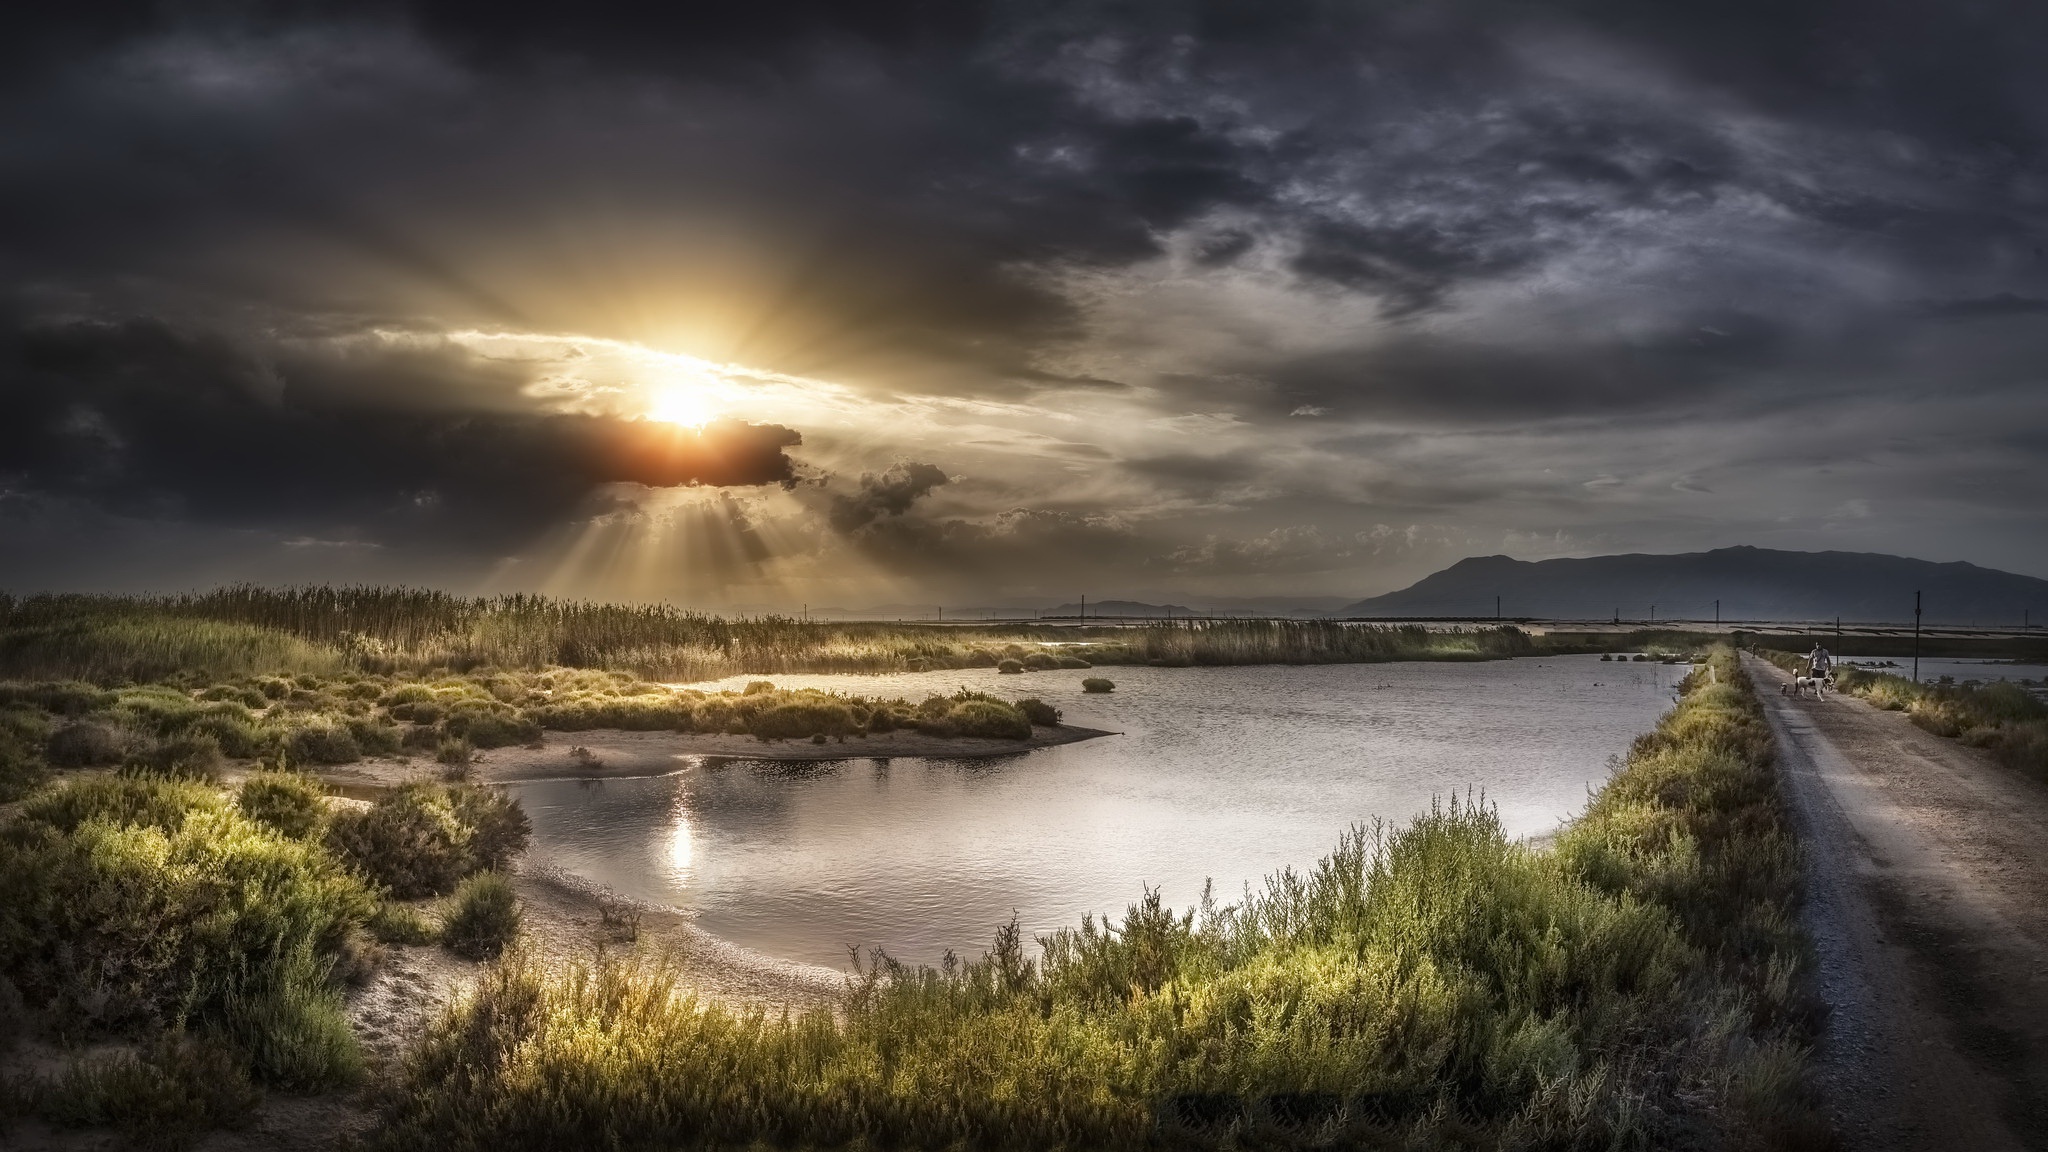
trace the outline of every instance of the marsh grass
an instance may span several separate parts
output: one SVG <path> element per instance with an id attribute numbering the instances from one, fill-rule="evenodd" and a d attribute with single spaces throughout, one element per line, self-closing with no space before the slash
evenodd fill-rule
<path id="1" fill-rule="evenodd" d="M 383 1149 L 774 1147 L 1057 1148 L 1454 1146 L 1472 1148 L 1825 1148 L 1831 1144 L 1805 1089 L 1805 1052 L 1815 1022 L 1805 946 L 1796 929 L 1797 866 L 1771 769 L 1768 727 L 1731 654 L 1690 676 L 1683 697 L 1551 851 L 1511 841 L 1488 806 L 1452 799 L 1407 826 L 1358 828 L 1310 872 L 1284 872 L 1234 906 L 1171 911 L 1149 892 L 1116 923 L 1090 920 L 1045 938 L 1033 960 L 1013 923 L 981 959 L 913 969 L 871 954 L 850 982 L 843 1012 L 774 1016 L 698 1000 L 673 968 L 654 960 L 600 960 L 553 971 L 515 951 L 437 1023 L 413 1052 L 368 1144 Z"/>
<path id="2" fill-rule="evenodd" d="M 1082 668 L 1098 663 L 1165 664 L 1327 663 L 1416 659 L 1493 659 L 1538 651 L 1533 639 L 1511 627 L 1452 631 L 1329 621 L 1199 620 L 1082 628 L 1024 624 L 969 627 L 883 623 L 820 623 L 768 616 L 732 620 L 663 606 L 591 603 L 522 595 L 472 599 L 424 589 L 238 586 L 195 595 L 140 597 L 80 595 L 0 596 L 0 676 L 130 683 L 184 676 L 218 679 L 281 672 L 422 672 L 434 669 L 579 667 L 621 670 L 660 680 L 712 680 L 739 673 L 890 672 L 994 666 L 1011 659 L 1027 670 Z"/>

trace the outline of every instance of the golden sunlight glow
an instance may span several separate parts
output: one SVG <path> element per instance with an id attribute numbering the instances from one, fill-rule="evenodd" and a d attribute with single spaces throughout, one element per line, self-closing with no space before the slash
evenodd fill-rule
<path id="1" fill-rule="evenodd" d="M 669 835 L 667 847 L 667 864 L 672 880 L 686 885 L 692 878 L 692 868 L 694 853 L 694 841 L 687 808 L 679 802 L 673 815 L 674 822 Z"/>
<path id="2" fill-rule="evenodd" d="M 703 390 L 685 385 L 663 385 L 652 390 L 646 417 L 651 420 L 695 428 L 700 428 L 716 416 L 715 406 Z"/>

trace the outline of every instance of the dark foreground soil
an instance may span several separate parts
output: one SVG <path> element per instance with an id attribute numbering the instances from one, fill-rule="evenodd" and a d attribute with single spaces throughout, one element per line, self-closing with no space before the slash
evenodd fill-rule
<path id="1" fill-rule="evenodd" d="M 2048 1149 L 2048 790 L 1968 747 L 1915 728 L 1901 713 L 1883 712 L 1853 697 L 1791 698 L 1778 693 L 1786 675 L 1753 657 L 1746 662 L 1767 703 L 1806 851 L 1810 898 L 1807 913 L 1831 1015 L 1818 1065 L 1835 1119 L 1851 1150 Z"/>

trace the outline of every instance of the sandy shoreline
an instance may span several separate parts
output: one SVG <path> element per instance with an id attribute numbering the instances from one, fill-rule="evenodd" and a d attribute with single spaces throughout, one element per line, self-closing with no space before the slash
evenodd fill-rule
<path id="1" fill-rule="evenodd" d="M 662 775 L 708 760 L 819 761 L 911 757 L 941 759 L 985 758 L 1020 754 L 1034 750 L 1120 734 L 1071 725 L 1035 729 L 1028 740 L 934 736 L 905 730 L 819 744 L 806 740 L 763 741 L 751 736 L 601 730 L 545 733 L 537 745 L 501 748 L 480 753 L 469 774 L 472 781 L 487 783 L 563 778 L 599 778 Z M 323 780 L 342 789 L 387 788 L 410 782 L 441 779 L 446 767 L 427 757 L 367 760 L 319 771 Z M 588 758 L 572 756 L 573 748 L 587 749 Z"/>

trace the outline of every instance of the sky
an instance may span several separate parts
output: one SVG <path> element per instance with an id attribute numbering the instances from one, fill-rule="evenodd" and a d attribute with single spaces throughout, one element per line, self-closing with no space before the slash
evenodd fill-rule
<path id="1" fill-rule="evenodd" d="M 12 12 L 0 41 L 0 588 L 147 591 L 246 581 L 404 582 L 752 610 L 873 605 L 1019 606 L 1115 596 L 1202 604 L 1342 601 L 1395 589 L 1467 555 L 1550 557 L 1752 546 L 1887 552 L 2048 575 L 2048 303 L 2048 6 L 2029 0 L 1286 0 L 1118 3 L 808 0 L 786 3 L 114 3 Z"/>

